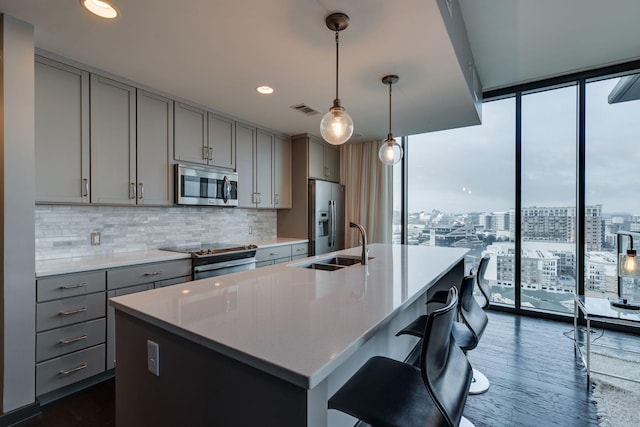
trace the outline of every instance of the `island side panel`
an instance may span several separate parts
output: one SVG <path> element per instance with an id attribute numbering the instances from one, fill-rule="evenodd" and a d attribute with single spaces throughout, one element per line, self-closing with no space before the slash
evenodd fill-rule
<path id="1" fill-rule="evenodd" d="M 286 426 L 301 426 L 307 423 L 307 390 L 301 388 L 251 367 L 116 310 L 116 426 L 121 427 L 136 427 L 144 425 L 163 426 L 217 426 L 262 425 L 266 419 L 271 425 Z M 147 368 L 147 339 L 159 344 L 159 376 L 152 375 Z"/>
<path id="2" fill-rule="evenodd" d="M 447 272 L 437 281 L 433 285 L 428 288 L 427 293 L 427 300 L 432 299 L 436 292 L 441 291 L 445 291 L 449 289 L 454 286 L 459 290 L 463 279 L 465 274 L 464 269 L 464 259 L 462 259 Z"/>

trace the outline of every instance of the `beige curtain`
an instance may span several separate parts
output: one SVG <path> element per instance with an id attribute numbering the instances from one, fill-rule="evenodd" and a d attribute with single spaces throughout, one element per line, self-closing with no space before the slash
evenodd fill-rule
<path id="1" fill-rule="evenodd" d="M 356 229 L 349 228 L 349 222 L 361 223 L 367 232 L 368 243 L 390 243 L 392 232 L 393 199 L 392 168 L 383 164 L 378 157 L 378 150 L 383 141 L 371 141 L 359 143 L 349 143 L 341 146 L 341 182 L 345 187 L 345 248 L 358 246 L 359 236 Z"/>

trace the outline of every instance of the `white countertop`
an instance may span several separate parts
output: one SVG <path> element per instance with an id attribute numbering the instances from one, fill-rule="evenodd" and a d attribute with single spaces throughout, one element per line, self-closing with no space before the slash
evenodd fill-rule
<path id="1" fill-rule="evenodd" d="M 114 253 L 76 257 L 37 261 L 35 269 L 36 273 L 36 277 L 41 277 L 53 275 L 113 268 L 138 264 L 191 258 L 189 254 L 184 254 L 161 250 L 146 250 L 148 251 Z"/>
<path id="2" fill-rule="evenodd" d="M 310 389 L 319 383 L 376 333 L 377 326 L 414 301 L 432 284 L 463 258 L 468 249 L 435 247 L 371 244 L 369 266 L 356 265 L 332 272 L 296 267 L 331 256 L 326 254 L 291 262 L 113 298 L 110 303 L 115 308 L 298 385 Z M 360 255 L 360 247 L 338 252 L 342 254 Z"/>
<path id="3" fill-rule="evenodd" d="M 37 278 L 53 275 L 114 268 L 139 264 L 191 258 L 189 254 L 160 250 L 149 250 L 145 251 L 113 253 L 45 260 L 36 261 L 35 270 Z M 260 241 L 254 243 L 260 248 L 275 246 L 288 245 L 299 243 L 307 243 L 308 239 L 289 238 L 277 237 L 278 238 Z"/>

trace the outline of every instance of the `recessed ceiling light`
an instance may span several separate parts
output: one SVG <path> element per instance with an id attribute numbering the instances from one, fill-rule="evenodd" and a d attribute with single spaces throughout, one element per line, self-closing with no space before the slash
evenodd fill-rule
<path id="1" fill-rule="evenodd" d="M 271 94 L 275 91 L 274 90 L 272 87 L 268 86 L 260 86 L 256 88 L 257 92 L 261 93 L 262 94 Z"/>
<path id="2" fill-rule="evenodd" d="M 101 17 L 108 19 L 112 19 L 118 17 L 118 12 L 113 6 L 106 2 L 101 0 L 80 0 L 82 5 L 89 11 L 94 14 Z"/>

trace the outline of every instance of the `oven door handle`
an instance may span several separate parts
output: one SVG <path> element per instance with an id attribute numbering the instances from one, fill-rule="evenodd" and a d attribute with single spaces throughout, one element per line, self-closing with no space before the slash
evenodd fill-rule
<path id="1" fill-rule="evenodd" d="M 256 263 L 256 257 L 247 258 L 236 260 L 227 261 L 196 266 L 193 269 L 194 273 L 215 270 L 232 267 Z"/>

